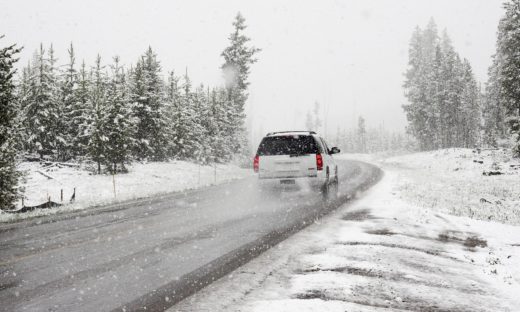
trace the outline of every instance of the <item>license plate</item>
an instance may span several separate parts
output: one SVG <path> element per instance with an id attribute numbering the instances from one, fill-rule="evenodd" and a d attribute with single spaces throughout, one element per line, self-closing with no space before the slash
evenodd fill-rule
<path id="1" fill-rule="evenodd" d="M 294 171 L 299 170 L 299 163 L 297 162 L 279 162 L 277 163 L 276 164 L 276 171 Z"/>
<path id="2" fill-rule="evenodd" d="M 281 180 L 280 182 L 281 184 L 285 184 L 294 185 L 295 184 L 295 180 Z"/>

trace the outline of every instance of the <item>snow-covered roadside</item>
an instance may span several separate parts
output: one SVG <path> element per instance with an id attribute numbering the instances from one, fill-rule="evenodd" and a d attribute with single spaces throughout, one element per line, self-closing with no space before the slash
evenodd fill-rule
<path id="1" fill-rule="evenodd" d="M 45 167 L 36 162 L 27 162 L 20 164 L 19 169 L 27 173 L 24 185 L 25 189 L 25 205 L 29 206 L 45 203 L 50 196 L 51 201 L 61 202 L 61 190 L 63 190 L 65 206 L 48 209 L 41 209 L 30 212 L 15 214 L 0 211 L 0 222 L 6 222 L 38 216 L 53 214 L 82 209 L 90 207 L 173 192 L 177 192 L 227 182 L 232 180 L 246 177 L 252 175 L 252 170 L 243 169 L 233 165 L 201 166 L 197 164 L 183 161 L 136 163 L 129 167 L 129 173 L 114 175 L 93 175 L 89 171 L 77 168 L 65 166 L 59 167 L 55 166 Z M 73 193 L 76 188 L 75 203 L 68 204 Z"/>
<path id="2" fill-rule="evenodd" d="M 511 159 L 509 152 L 502 150 L 489 150 L 479 151 L 468 149 L 447 149 L 436 151 L 419 153 L 403 156 L 389 158 L 381 161 L 384 168 L 399 168 L 402 178 L 399 182 L 400 190 L 406 200 L 419 206 L 427 207 L 433 210 L 460 216 L 465 216 L 475 219 L 496 221 L 507 224 L 520 225 L 520 159 Z"/>
<path id="3" fill-rule="evenodd" d="M 416 202 L 407 194 L 412 188 L 402 189 L 403 180 L 412 181 L 414 170 L 396 165 L 397 158 L 384 165 L 385 175 L 382 181 L 360 199 L 339 209 L 334 213 L 283 242 L 249 263 L 174 307 L 172 311 L 386 311 L 400 310 L 516 311 L 520 305 L 520 227 L 448 214 Z M 430 195 L 442 198 L 443 192 Z M 444 165 L 450 165 L 450 161 L 445 160 Z M 414 171 L 420 176 L 425 173 Z M 437 171 L 441 176 L 445 171 Z"/>

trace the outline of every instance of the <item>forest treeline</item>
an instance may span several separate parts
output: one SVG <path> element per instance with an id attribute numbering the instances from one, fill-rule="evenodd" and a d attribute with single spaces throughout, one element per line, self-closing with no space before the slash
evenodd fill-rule
<path id="1" fill-rule="evenodd" d="M 249 39 L 242 34 L 245 28 L 244 19 L 239 14 L 234 23 L 234 30 L 230 37 L 230 45 L 222 54 L 225 60 L 222 70 L 226 80 L 226 86 L 210 88 L 202 85 L 193 86 L 187 71 L 180 76 L 170 71 L 164 80 L 160 62 L 151 47 L 129 68 L 125 68 L 116 56 L 107 64 L 98 56 L 93 65 L 77 64 L 73 45 L 68 52 L 68 63 L 58 66 L 52 46 L 46 50 L 42 46 L 36 51 L 32 61 L 23 69 L 16 89 L 21 129 L 18 150 L 62 161 L 87 157 L 97 162 L 98 172 L 102 171 L 103 165 L 113 173 L 125 169 L 125 165 L 134 159 L 159 161 L 173 158 L 195 160 L 203 163 L 227 161 L 236 154 L 244 154 L 247 144 L 244 126 L 244 105 L 247 98 L 247 78 L 249 67 L 255 60 L 253 55 L 258 49 L 245 46 Z"/>
<path id="2" fill-rule="evenodd" d="M 488 79 L 483 90 L 476 81 L 470 64 L 466 59 L 462 59 L 454 49 L 446 31 L 440 36 L 433 20 L 423 29 L 417 27 L 412 36 L 409 48 L 409 65 L 405 75 L 404 88 L 408 103 L 403 106 L 408 120 L 408 132 L 414 136 L 420 150 L 429 150 L 452 147 L 493 147 L 506 146 L 511 148 L 514 155 L 520 156 L 520 62 L 518 56 L 520 52 L 520 0 L 511 0 L 504 3 L 505 14 L 499 22 L 497 34 L 497 49 L 492 58 L 493 62 L 488 71 Z"/>
<path id="3" fill-rule="evenodd" d="M 440 37 L 435 23 L 432 19 L 424 30 L 418 27 L 414 31 L 409 48 L 409 65 L 405 75 L 405 81 L 404 86 L 408 104 L 403 106 L 409 123 L 408 130 L 417 139 L 419 150 L 431 150 L 440 148 L 459 147 L 474 147 L 480 140 L 480 91 L 468 60 L 461 58 L 454 48 L 446 31 Z"/>
<path id="4" fill-rule="evenodd" d="M 98 56 L 93 64 L 78 63 L 73 45 L 68 49 L 68 59 L 64 62 L 58 62 L 52 45 L 46 48 L 43 43 L 25 67 L 16 76 L 14 67 L 19 49 L 15 44 L 0 50 L 0 144 L 0 208 L 9 208 L 18 194 L 17 183 L 19 174 L 16 170 L 15 159 L 17 155 L 28 154 L 38 158 L 59 161 L 94 161 L 97 173 L 107 172 L 114 173 L 126 171 L 126 166 L 134 160 L 153 161 L 176 159 L 195 161 L 200 163 L 227 162 L 233 158 L 248 157 L 248 144 L 245 126 L 244 106 L 248 97 L 248 77 L 258 49 L 250 45 L 250 40 L 244 33 L 246 26 L 244 17 L 239 12 L 233 22 L 233 30 L 229 37 L 229 44 L 221 54 L 224 60 L 221 70 L 226 83 L 218 88 L 192 84 L 187 70 L 182 73 L 164 72 L 156 54 L 150 46 L 131 66 L 124 66 L 117 56 L 107 62 Z"/>

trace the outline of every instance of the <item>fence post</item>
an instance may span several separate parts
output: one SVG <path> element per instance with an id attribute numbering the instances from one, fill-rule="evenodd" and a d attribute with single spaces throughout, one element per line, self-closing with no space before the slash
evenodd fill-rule
<path id="1" fill-rule="evenodd" d="M 74 187 L 72 196 L 71 197 L 70 202 L 72 202 L 70 203 L 75 202 L 76 194 L 76 187 Z"/>

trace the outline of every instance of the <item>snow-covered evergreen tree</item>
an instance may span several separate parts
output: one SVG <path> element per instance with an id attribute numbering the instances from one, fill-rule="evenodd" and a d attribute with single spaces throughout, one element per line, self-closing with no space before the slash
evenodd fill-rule
<path id="1" fill-rule="evenodd" d="M 217 162 L 224 162 L 229 160 L 234 151 L 230 150 L 228 142 L 230 138 L 227 130 L 231 128 L 230 122 L 226 113 L 226 91 L 222 89 L 212 89 L 210 97 L 210 108 L 213 122 L 208 130 L 208 135 L 211 137 L 210 144 L 212 152 L 213 160 Z"/>
<path id="2" fill-rule="evenodd" d="M 202 128 L 196 112 L 196 99 L 195 95 L 192 91 L 191 81 L 186 71 L 184 78 L 184 82 L 182 86 L 183 91 L 181 99 L 179 103 L 178 113 L 176 125 L 176 145 L 179 146 L 177 157 L 181 159 L 197 159 L 202 148 L 201 141 Z"/>
<path id="3" fill-rule="evenodd" d="M 250 73 L 250 66 L 258 61 L 254 56 L 261 50 L 248 44 L 251 39 L 244 34 L 246 27 L 244 17 L 238 12 L 233 23 L 234 30 L 229 37 L 230 45 L 224 49 L 222 53 L 225 63 L 221 66 L 225 80 L 225 86 L 227 93 L 228 116 L 233 119 L 232 125 L 234 125 L 232 132 L 235 139 L 229 142 L 234 148 L 236 152 L 243 155 L 247 155 L 247 137 L 245 132 L 244 123 L 245 120 L 244 107 L 248 97 L 247 91 L 249 84 L 248 78 Z"/>
<path id="4" fill-rule="evenodd" d="M 18 151 L 23 152 L 29 150 L 29 146 L 28 141 L 29 133 L 24 127 L 25 122 L 24 121 L 27 115 L 25 110 L 28 106 L 28 104 L 31 99 L 31 80 L 32 70 L 30 62 L 28 62 L 27 66 L 22 69 L 22 73 L 18 81 L 16 91 L 17 93 L 16 98 L 18 103 L 17 105 L 19 112 L 17 117 L 19 126 L 19 139 L 17 143 L 16 148 Z"/>
<path id="5" fill-rule="evenodd" d="M 89 113 L 91 117 L 85 132 L 88 137 L 87 150 L 90 157 L 97 165 L 97 171 L 99 175 L 102 169 L 101 166 L 106 160 L 106 143 L 108 139 L 105 132 L 105 117 L 107 113 L 107 77 L 101 62 L 101 57 L 98 55 L 96 59 L 94 68 L 92 70 L 92 80 L 89 91 L 88 105 L 93 110 Z"/>
<path id="6" fill-rule="evenodd" d="M 68 157 L 68 147 L 69 143 L 68 136 L 67 122 L 65 114 L 67 109 L 61 95 L 60 84 L 60 74 L 57 65 L 57 60 L 55 56 L 53 45 L 51 44 L 49 51 L 49 73 L 51 92 L 51 97 L 50 102 L 52 103 L 54 114 L 52 117 L 52 123 L 49 128 L 50 134 L 54 140 L 53 144 L 54 148 L 53 155 L 54 159 L 61 160 L 66 160 Z"/>
<path id="7" fill-rule="evenodd" d="M 462 79 L 463 89 L 461 94 L 461 98 L 460 121 L 458 125 L 461 140 L 459 145 L 468 148 L 473 148 L 479 143 L 480 135 L 480 110 L 481 112 L 480 103 L 480 91 L 468 60 L 464 59 L 462 66 Z"/>
<path id="8" fill-rule="evenodd" d="M 58 122 L 58 108 L 56 98 L 56 79 L 54 71 L 54 65 L 46 55 L 42 44 L 40 50 L 35 53 L 30 81 L 30 96 L 24 108 L 26 115 L 24 122 L 24 127 L 28 134 L 28 146 L 30 152 L 38 152 L 42 158 L 45 154 L 55 156 L 57 144 L 57 135 L 56 130 Z"/>
<path id="9" fill-rule="evenodd" d="M 499 81 L 500 71 L 500 56 L 496 53 L 493 57 L 493 62 L 488 71 L 488 80 L 485 86 L 485 93 L 483 97 L 482 109 L 483 125 L 483 143 L 488 146 L 494 147 L 498 147 L 498 142 L 506 138 L 508 131 L 506 121 L 506 108 L 503 102 L 503 97 Z"/>
<path id="10" fill-rule="evenodd" d="M 93 121 L 94 111 L 92 105 L 93 103 L 90 98 L 91 82 L 91 74 L 87 71 L 85 62 L 83 61 L 80 69 L 78 73 L 77 89 L 76 90 L 75 99 L 72 103 L 73 105 L 71 109 L 69 117 L 70 127 L 70 132 L 75 134 L 71 139 L 71 149 L 72 155 L 77 158 L 88 155 L 90 135 L 89 132 Z"/>
<path id="11" fill-rule="evenodd" d="M 501 99 L 499 104 L 504 105 L 506 116 L 506 122 L 515 142 L 513 149 L 515 155 L 520 156 L 520 60 L 520 0 L 510 0 L 504 4 L 505 12 L 505 16 L 500 20 L 498 32 L 497 45 L 497 54 L 494 56 L 498 66 L 498 83 L 500 87 L 499 95 Z"/>
<path id="12" fill-rule="evenodd" d="M 131 99 L 133 103 L 134 116 L 137 117 L 137 126 L 135 155 L 140 159 L 145 159 L 162 160 L 166 158 L 168 150 L 167 130 L 168 124 L 164 112 L 164 97 L 163 93 L 164 89 L 163 82 L 160 75 L 161 71 L 161 67 L 156 55 L 150 47 L 142 57 L 138 61 L 135 68 L 132 72 L 130 89 Z"/>
<path id="13" fill-rule="evenodd" d="M 124 70 L 121 66 L 119 57 L 114 57 L 114 63 L 111 67 L 111 76 L 107 86 L 106 95 L 106 105 L 103 123 L 104 134 L 107 138 L 104 148 L 104 160 L 112 173 L 118 172 L 118 163 L 121 171 L 126 171 L 125 165 L 129 162 L 134 143 L 135 123 L 132 113 Z"/>
<path id="14" fill-rule="evenodd" d="M 75 56 L 72 42 L 68 51 L 69 57 L 69 61 L 64 70 L 62 76 L 60 83 L 60 100 L 59 104 L 61 112 L 60 116 L 61 118 L 59 131 L 64 139 L 64 149 L 62 158 L 65 159 L 78 155 L 78 151 L 74 147 L 74 138 L 79 137 L 79 132 L 78 117 L 82 112 L 81 108 L 78 102 L 77 94 L 78 88 L 78 73 L 75 67 Z"/>
<path id="15" fill-rule="evenodd" d="M 14 72 L 15 74 L 14 64 L 17 60 L 15 56 L 20 50 L 16 45 L 11 45 L 0 49 L 0 209 L 9 209 L 14 207 L 14 203 L 18 195 L 18 179 L 20 175 L 16 168 L 16 145 L 17 131 L 15 122 L 18 109 L 16 105 L 15 97 Z M 0 40 L 4 37 L 0 35 Z"/>
<path id="16" fill-rule="evenodd" d="M 197 162 L 205 164 L 213 161 L 213 151 L 211 142 L 216 132 L 215 122 L 209 102 L 209 91 L 201 84 L 195 91 L 195 111 L 197 127 L 193 130 L 200 132 L 196 134 L 198 137 L 199 149 L 196 156 Z"/>
<path id="17" fill-rule="evenodd" d="M 182 146 L 179 145 L 179 141 L 177 135 L 179 131 L 178 123 L 180 119 L 181 96 L 179 88 L 179 79 L 172 70 L 168 75 L 168 79 L 166 83 L 164 106 L 164 117 L 167 122 L 167 127 L 165 128 L 166 136 L 168 141 L 167 148 L 167 152 L 168 158 L 173 158 L 177 157 Z"/>
<path id="18" fill-rule="evenodd" d="M 427 95 L 424 87 L 425 71 L 422 43 L 422 30 L 417 26 L 410 40 L 408 68 L 405 75 L 406 79 L 404 85 L 403 85 L 406 91 L 406 96 L 408 99 L 408 103 L 403 105 L 409 124 L 409 130 L 419 141 L 421 145 L 421 149 L 427 149 L 429 140 L 426 125 L 428 117 L 425 108 Z"/>

